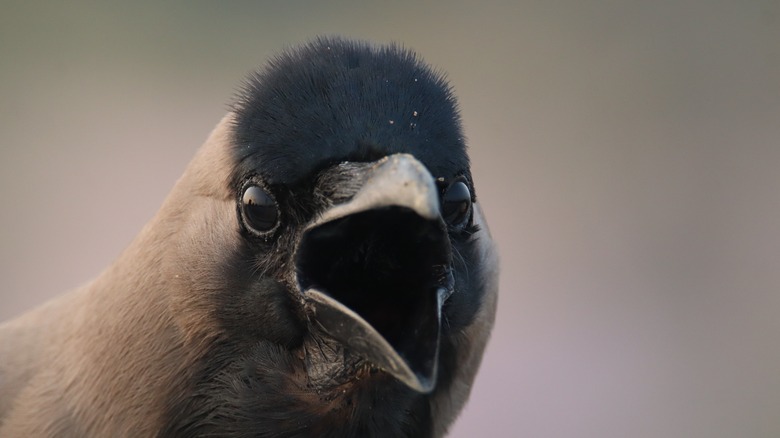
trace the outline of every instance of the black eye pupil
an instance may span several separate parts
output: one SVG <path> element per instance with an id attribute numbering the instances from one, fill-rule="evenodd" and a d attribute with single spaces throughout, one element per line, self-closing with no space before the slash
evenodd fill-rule
<path id="1" fill-rule="evenodd" d="M 457 181 L 448 187 L 442 197 L 442 215 L 445 221 L 451 226 L 463 226 L 470 217 L 471 203 L 471 194 L 466 184 L 461 181 Z"/>
<path id="2" fill-rule="evenodd" d="M 242 207 L 244 219 L 247 226 L 257 232 L 263 232 L 271 230 L 276 224 L 278 217 L 278 210 L 274 201 L 268 193 L 260 187 L 256 186 L 250 186 L 245 189 L 242 198 Z"/>

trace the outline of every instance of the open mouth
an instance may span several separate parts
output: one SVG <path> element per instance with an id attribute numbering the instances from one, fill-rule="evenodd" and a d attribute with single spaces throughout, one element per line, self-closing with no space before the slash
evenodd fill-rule
<path id="1" fill-rule="evenodd" d="M 452 288 L 450 271 L 451 251 L 446 229 L 438 220 L 426 219 L 407 207 L 387 206 L 357 212 L 322 223 L 306 231 L 302 238 L 297 257 L 298 282 L 305 294 L 322 293 L 331 307 L 342 305 L 351 311 L 331 313 L 318 319 L 327 331 L 352 348 L 358 354 L 382 367 L 386 358 L 381 356 L 396 354 L 422 382 L 423 390 L 435 378 L 441 306 Z M 392 351 L 386 351 L 378 344 L 388 345 Z M 362 330 L 367 332 L 355 337 Z"/>

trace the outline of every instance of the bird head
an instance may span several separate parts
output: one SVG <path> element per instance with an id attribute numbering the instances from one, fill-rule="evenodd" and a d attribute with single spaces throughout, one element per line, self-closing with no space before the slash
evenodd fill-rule
<path id="1" fill-rule="evenodd" d="M 442 393 L 439 405 L 460 407 L 477 369 L 492 322 L 495 308 L 495 254 L 476 196 L 456 102 L 449 84 L 412 52 L 396 45 L 380 46 L 334 38 L 322 38 L 274 57 L 266 68 L 248 78 L 229 113 L 212 133 L 169 199 L 169 214 L 181 218 L 177 250 L 175 311 L 182 331 L 193 341 L 216 337 L 224 348 L 211 356 L 240 366 L 206 365 L 203 380 L 226 382 L 226 374 L 242 375 L 225 386 L 236 387 L 249 380 L 246 369 L 261 366 L 268 373 L 291 361 L 304 364 L 296 372 L 306 387 L 324 391 L 360 381 L 363 386 L 379 380 L 428 398 Z M 264 376 L 266 386 L 283 385 Z"/>

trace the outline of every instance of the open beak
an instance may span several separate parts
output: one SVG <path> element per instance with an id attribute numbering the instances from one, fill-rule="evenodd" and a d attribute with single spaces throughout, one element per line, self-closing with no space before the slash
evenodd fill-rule
<path id="1" fill-rule="evenodd" d="M 299 285 L 304 292 L 304 298 L 313 312 L 313 319 L 323 330 L 350 350 L 418 392 L 425 393 L 432 391 L 436 383 L 442 306 L 452 292 L 451 249 L 446 227 L 441 219 L 438 194 L 433 178 L 424 166 L 411 155 L 397 154 L 372 163 L 363 185 L 348 202 L 334 206 L 305 229 L 297 252 L 296 267 Z"/>

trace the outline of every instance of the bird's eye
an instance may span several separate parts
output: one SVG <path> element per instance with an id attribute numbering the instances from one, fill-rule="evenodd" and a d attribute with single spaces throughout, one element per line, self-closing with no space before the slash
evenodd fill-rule
<path id="1" fill-rule="evenodd" d="M 244 222 L 249 229 L 257 233 L 263 234 L 273 229 L 276 225 L 278 219 L 279 213 L 276 203 L 266 190 L 256 185 L 249 185 L 244 190 L 241 201 L 241 209 Z"/>
<path id="2" fill-rule="evenodd" d="M 466 225 L 471 215 L 471 194 L 466 184 L 461 181 L 457 181 L 448 186 L 442 197 L 442 216 L 449 226 L 456 228 L 461 228 Z"/>

